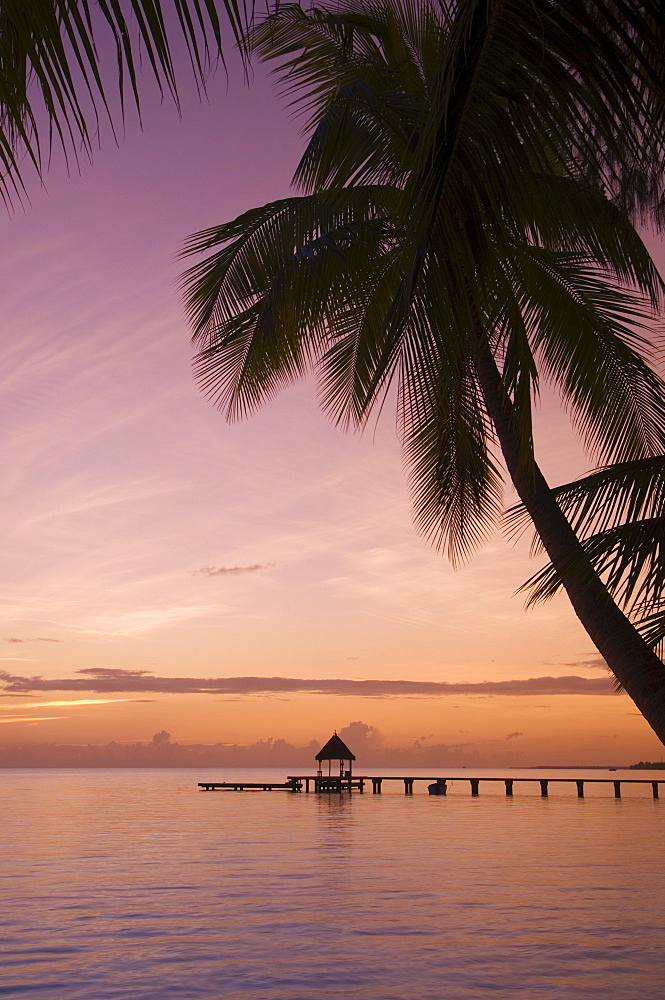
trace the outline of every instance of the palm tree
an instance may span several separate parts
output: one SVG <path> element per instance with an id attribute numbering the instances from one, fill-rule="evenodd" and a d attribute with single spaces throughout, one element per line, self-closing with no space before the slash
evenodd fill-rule
<path id="1" fill-rule="evenodd" d="M 112 123 L 123 116 L 127 99 L 140 109 L 137 53 L 162 91 L 177 101 L 176 75 L 170 47 L 176 39 L 184 40 L 197 83 L 202 87 L 213 62 L 221 57 L 222 30 L 216 0 L 132 0 L 123 7 L 112 0 L 0 0 L 0 195 L 8 205 L 24 195 L 26 162 L 41 175 L 48 150 L 55 139 L 69 159 L 78 157 L 80 150 L 89 155 L 101 115 Z M 236 0 L 223 0 L 223 6 L 232 34 L 243 48 L 247 7 Z M 120 111 L 114 115 L 106 71 L 115 60 Z M 99 55 L 98 40 L 112 53 L 110 60 Z"/>
<path id="2" fill-rule="evenodd" d="M 192 236 L 183 252 L 205 256 L 183 276 L 188 310 L 199 351 L 195 367 L 202 386 L 231 419 L 243 415 L 313 367 L 318 371 L 322 404 L 337 422 L 361 426 L 396 384 L 399 425 L 411 482 L 416 522 L 456 562 L 466 557 L 498 520 L 503 501 L 498 452 L 551 560 L 558 567 L 577 557 L 577 571 L 563 581 L 577 615 L 608 664 L 661 739 L 665 741 L 665 667 L 609 596 L 544 479 L 534 458 L 531 413 L 541 375 L 556 387 L 590 451 L 602 462 L 633 461 L 664 452 L 664 387 L 647 363 L 650 347 L 643 331 L 662 298 L 662 280 L 617 198 L 656 202 L 658 185 L 645 167 L 642 183 L 618 169 L 630 153 L 631 134 L 618 132 L 599 102 L 607 73 L 593 71 L 609 58 L 598 47 L 587 47 L 588 79 L 566 61 L 560 6 L 463 0 L 451 8 L 423 0 L 367 0 L 335 11 L 284 6 L 254 29 L 251 42 L 261 58 L 274 61 L 285 90 L 308 119 L 310 138 L 293 180 L 303 194 L 249 211 L 235 220 Z M 660 97 L 650 82 L 634 84 L 640 48 L 617 29 L 615 53 L 630 48 L 631 67 L 620 102 L 643 101 L 643 118 Z M 573 95 L 556 91 L 567 79 Z M 603 167 L 591 170 L 593 150 Z"/>

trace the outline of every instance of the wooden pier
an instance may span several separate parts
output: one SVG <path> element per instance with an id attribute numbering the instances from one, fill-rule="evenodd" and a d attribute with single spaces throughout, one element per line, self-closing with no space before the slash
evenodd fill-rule
<path id="1" fill-rule="evenodd" d="M 289 778 L 286 782 L 249 782 L 245 781 L 227 782 L 199 782 L 198 785 L 204 791 L 222 790 L 243 791 L 247 789 L 256 790 L 271 791 L 276 789 L 281 790 L 287 790 L 293 792 L 300 792 L 302 787 L 296 779 Z"/>
<path id="2" fill-rule="evenodd" d="M 354 787 L 362 794 L 365 784 L 372 783 L 372 794 L 381 794 L 383 782 L 403 782 L 405 795 L 413 795 L 414 782 L 426 782 L 431 795 L 446 795 L 450 782 L 469 782 L 471 796 L 475 797 L 479 795 L 481 782 L 499 782 L 504 784 L 506 797 L 512 797 L 514 793 L 514 785 L 521 783 L 539 784 L 541 797 L 547 798 L 549 794 L 549 786 L 553 784 L 575 784 L 578 798 L 584 798 L 585 784 L 598 784 L 613 785 L 614 798 L 621 799 L 621 784 L 636 784 L 651 785 L 653 799 L 659 799 L 659 784 L 665 784 L 665 779 L 660 780 L 625 778 L 588 778 L 580 779 L 568 777 L 546 778 L 524 777 L 430 777 L 353 775 L 353 779 L 323 777 L 319 775 L 288 776 L 287 782 L 294 782 L 300 786 L 295 790 L 301 791 L 304 784 L 306 794 L 310 792 L 310 785 L 315 793 L 351 791 Z"/>

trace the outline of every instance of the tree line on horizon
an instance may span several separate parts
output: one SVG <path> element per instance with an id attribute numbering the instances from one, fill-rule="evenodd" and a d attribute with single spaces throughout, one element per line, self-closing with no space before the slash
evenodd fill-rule
<path id="1" fill-rule="evenodd" d="M 664 28 L 660 5 L 652 0 L 576 0 L 562 5 L 539 0 L 366 0 L 317 6 L 280 5 L 248 24 L 245 9 L 228 0 L 220 8 L 245 56 L 270 62 L 291 105 L 305 117 L 306 148 L 294 174 L 295 196 L 254 209 L 189 238 L 183 253 L 198 258 L 183 280 L 201 387 L 230 420 L 245 417 L 286 385 L 315 370 L 323 409 L 344 428 L 361 427 L 394 397 L 418 529 L 458 564 L 501 522 L 506 474 L 521 503 L 507 518 L 512 530 L 530 521 L 550 564 L 529 583 L 532 600 L 545 599 L 562 586 L 592 641 L 661 741 L 665 743 L 665 667 L 656 650 L 665 635 L 662 495 L 665 470 L 665 395 L 654 348 L 654 320 L 661 314 L 665 286 L 636 226 L 663 224 Z M 40 170 L 42 116 L 64 148 L 90 141 L 86 112 L 110 114 L 93 38 L 100 24 L 116 41 L 118 87 L 139 105 L 135 45 L 148 52 L 147 66 L 162 88 L 178 99 L 170 45 L 183 36 L 200 83 L 221 47 L 220 17 L 215 0 L 131 0 L 132 26 L 104 0 L 33 0 L 2 0 L 0 4 L 0 149 L 5 197 L 21 191 L 21 156 Z M 541 382 L 554 385 L 597 470 L 584 480 L 552 489 L 537 467 L 531 417 Z"/>

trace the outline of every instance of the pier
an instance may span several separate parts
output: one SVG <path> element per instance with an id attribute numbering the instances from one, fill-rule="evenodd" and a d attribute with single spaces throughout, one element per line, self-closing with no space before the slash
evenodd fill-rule
<path id="1" fill-rule="evenodd" d="M 250 782 L 246 781 L 224 782 L 199 782 L 198 786 L 205 791 L 222 790 L 243 791 L 247 789 L 254 790 L 272 791 L 276 789 L 294 792 L 299 792 L 302 786 L 298 783 L 297 779 L 288 778 L 286 782 Z"/>
<path id="2" fill-rule="evenodd" d="M 381 794 L 383 782 L 403 782 L 404 794 L 413 795 L 414 783 L 425 782 L 431 795 L 446 796 L 450 782 L 468 782 L 471 796 L 475 797 L 480 794 L 480 785 L 485 782 L 504 783 L 506 797 L 513 797 L 515 784 L 528 783 L 539 785 L 541 798 L 549 797 L 549 786 L 555 784 L 575 784 L 578 798 L 584 798 L 586 784 L 601 784 L 613 786 L 614 798 L 621 799 L 621 786 L 627 784 L 650 785 L 653 799 L 659 799 L 659 784 L 665 784 L 665 780 L 640 779 L 590 778 L 579 779 L 570 777 L 540 778 L 528 777 L 467 777 L 379 776 L 363 775 L 350 778 L 323 778 L 319 775 L 288 776 L 288 782 L 297 782 L 309 794 L 311 788 L 315 793 L 351 791 L 353 787 L 362 793 L 366 784 L 372 783 L 372 794 Z"/>
<path id="3" fill-rule="evenodd" d="M 539 785 L 541 797 L 548 798 L 550 785 L 562 784 L 575 785 L 578 798 L 585 798 L 585 785 L 600 784 L 612 786 L 614 798 L 621 799 L 621 785 L 650 785 L 653 799 L 659 799 L 659 786 L 665 783 L 665 779 L 655 780 L 651 779 L 579 778 L 489 777 L 444 777 L 365 775 L 343 776 L 311 775 L 289 775 L 285 782 L 215 781 L 198 782 L 198 787 L 205 791 L 224 790 L 238 791 L 251 790 L 273 791 L 284 790 L 296 793 L 304 790 L 307 795 L 311 791 L 317 794 L 339 794 L 356 790 L 362 794 L 366 785 L 372 787 L 372 794 L 381 795 L 384 782 L 402 782 L 405 795 L 414 795 L 414 783 L 425 782 L 430 795 L 446 796 L 452 782 L 468 784 L 471 797 L 479 797 L 481 783 L 503 783 L 506 797 L 513 797 L 515 784 Z"/>

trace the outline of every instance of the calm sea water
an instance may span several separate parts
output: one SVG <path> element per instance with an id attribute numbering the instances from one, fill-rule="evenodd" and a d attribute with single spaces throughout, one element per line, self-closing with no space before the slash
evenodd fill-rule
<path id="1" fill-rule="evenodd" d="M 396 783 L 383 795 L 320 796 L 279 792 L 199 792 L 197 780 L 230 778 L 229 771 L 0 771 L 0 996 L 69 1000 L 215 1000 L 352 998 L 356 1000 L 476 1000 L 480 998 L 661 1000 L 665 992 L 665 795 L 655 802 L 647 785 L 614 800 L 611 787 L 590 786 L 585 800 L 576 799 L 574 786 L 551 786 L 549 799 L 540 799 L 538 784 L 516 786 L 513 800 L 504 798 L 502 785 L 482 786 L 479 798 L 470 798 L 468 781 L 456 781 L 447 798 L 427 796 L 424 784 L 409 798 Z M 246 778 L 284 777 L 286 770 L 242 772 Z M 638 777 L 632 771 L 606 777 Z"/>

